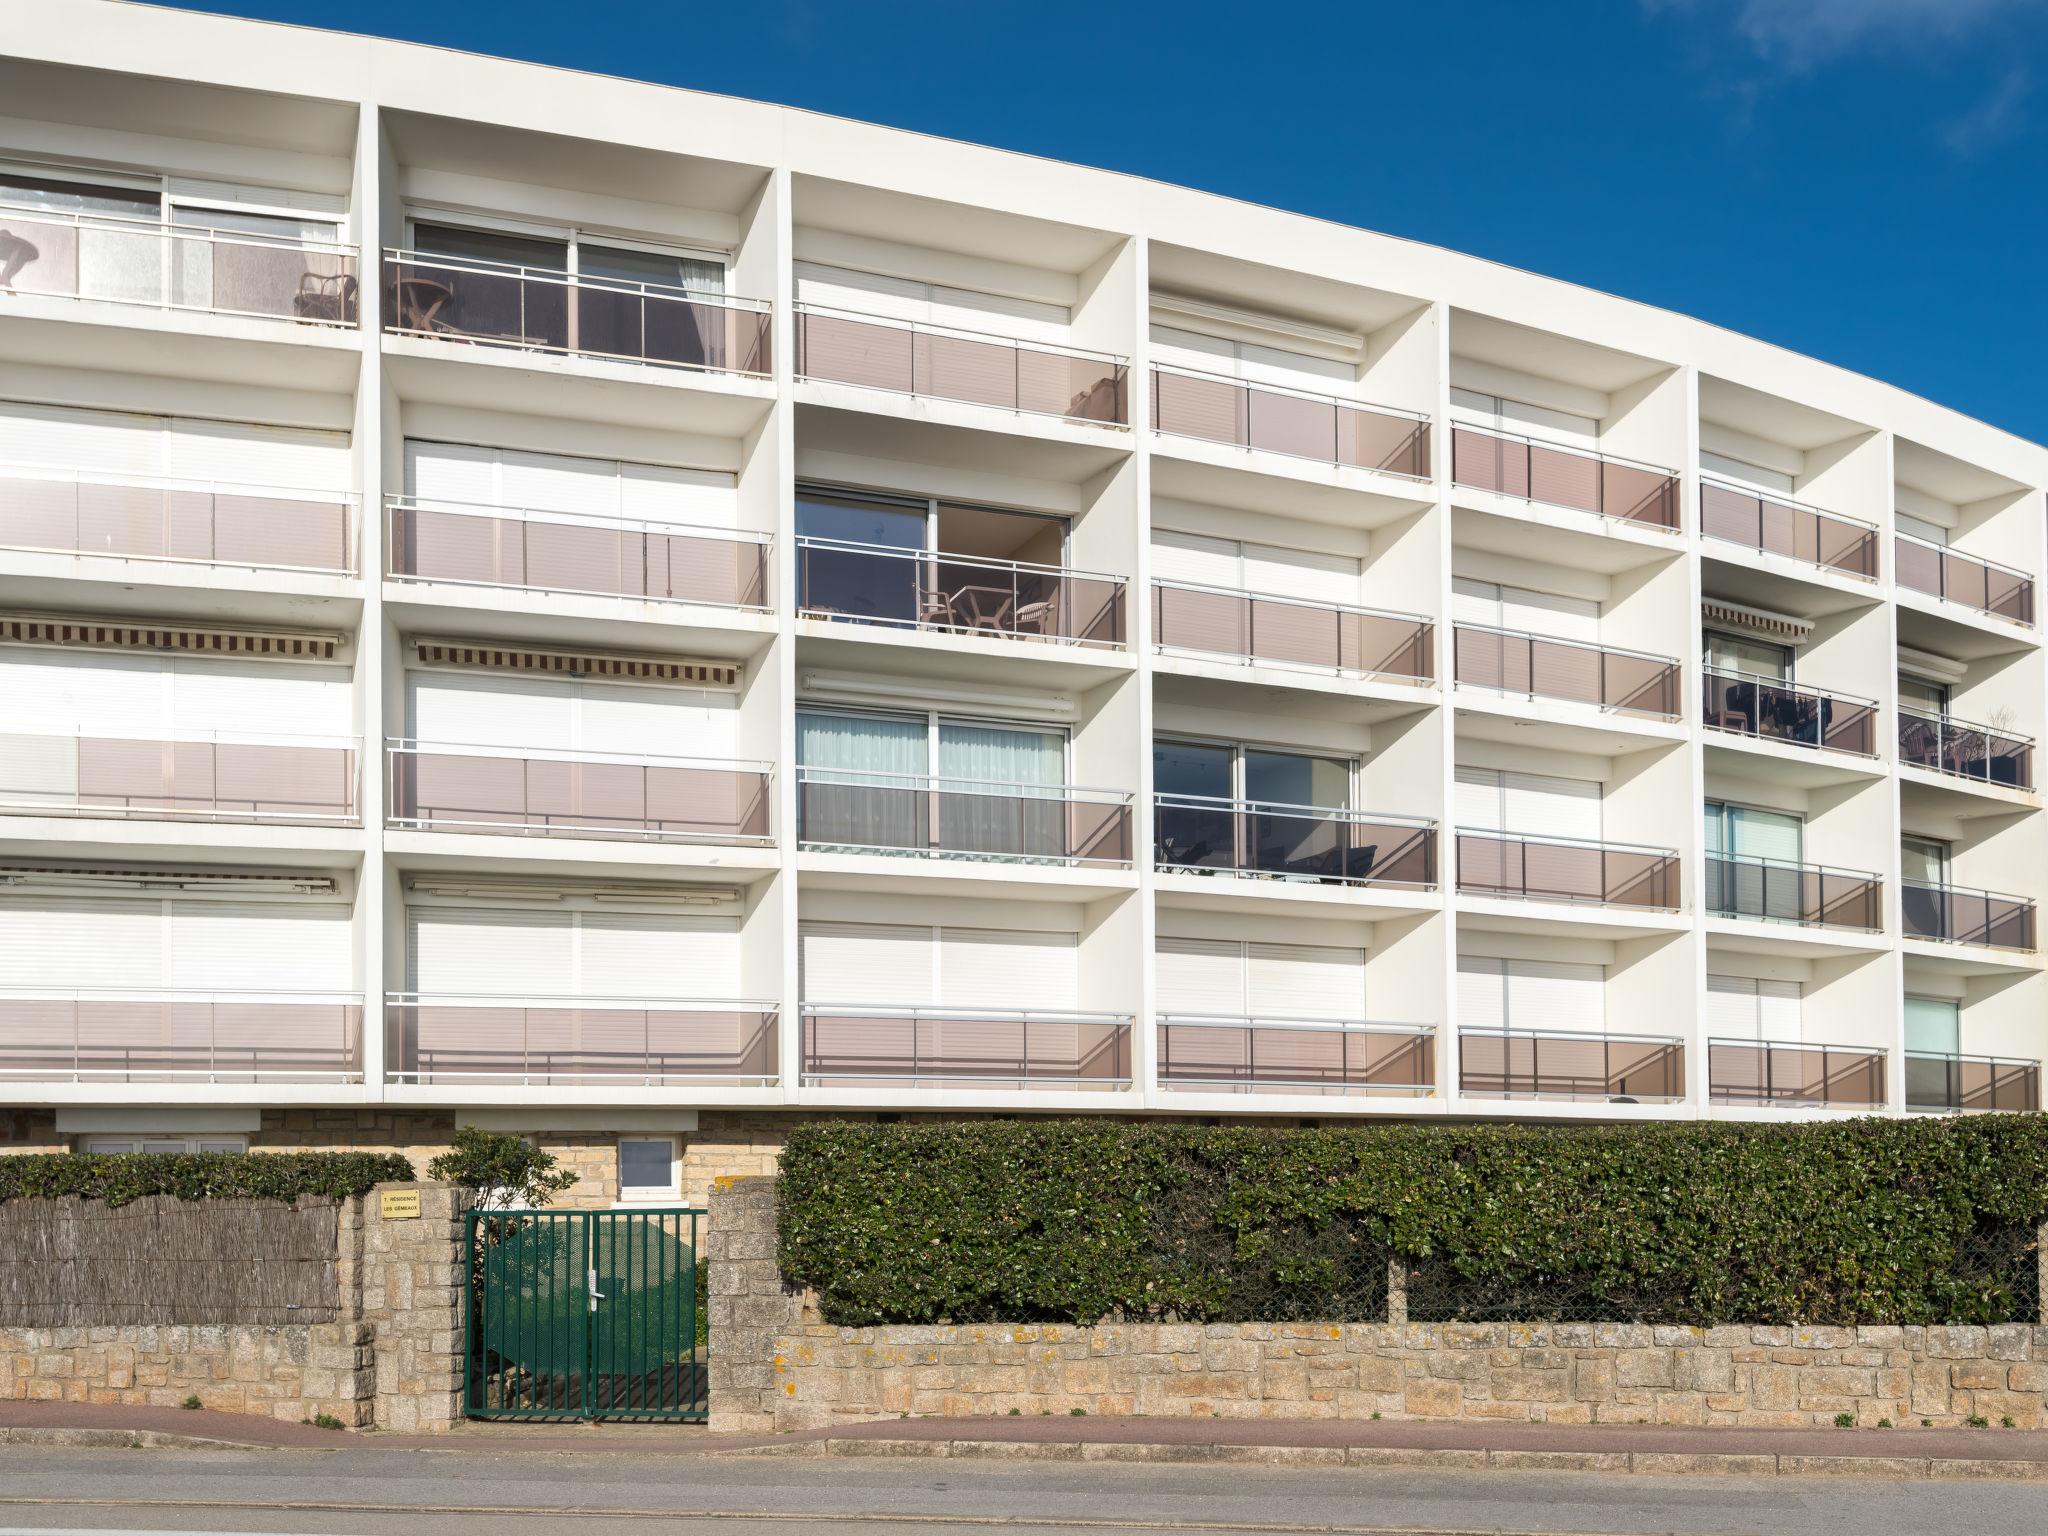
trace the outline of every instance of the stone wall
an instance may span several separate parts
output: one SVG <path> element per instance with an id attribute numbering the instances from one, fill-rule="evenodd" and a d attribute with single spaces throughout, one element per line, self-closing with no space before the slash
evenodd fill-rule
<path id="1" fill-rule="evenodd" d="M 359 1299 L 361 1319 L 369 1336 L 369 1358 L 360 1360 L 362 1393 L 374 1403 L 371 1420 L 378 1428 L 403 1433 L 444 1431 L 460 1421 L 464 1353 L 465 1221 L 471 1193 L 447 1184 L 382 1184 L 364 1198 Z M 383 1190 L 416 1190 L 421 1200 L 418 1218 L 382 1220 L 379 1195 Z"/>
<path id="2" fill-rule="evenodd" d="M 713 1429 L 782 1430 L 905 1415 L 1146 1415 L 1163 1417 L 1356 1418 L 1804 1427 L 1830 1425 L 1844 1412 L 1862 1424 L 1957 1426 L 1973 1415 L 2026 1428 L 2048 1427 L 2048 1327 L 1676 1327 L 1609 1324 L 1335 1324 L 913 1326 L 841 1328 L 820 1322 L 812 1296 L 785 1287 L 774 1259 L 775 1180 L 747 1178 L 713 1190 L 710 1225 Z"/>

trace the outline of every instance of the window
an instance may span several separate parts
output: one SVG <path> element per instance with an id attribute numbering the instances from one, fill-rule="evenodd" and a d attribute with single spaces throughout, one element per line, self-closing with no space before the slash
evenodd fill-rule
<path id="1" fill-rule="evenodd" d="M 1154 790 L 1161 795 L 1249 802 L 1268 805 L 1340 810 L 1351 808 L 1354 762 L 1349 759 L 1246 745 L 1161 739 L 1154 744 Z"/>
<path id="2" fill-rule="evenodd" d="M 1710 908 L 1720 914 L 1798 922 L 1805 914 L 1804 894 L 1799 870 L 1803 855 L 1803 818 L 1709 799 L 1704 805 L 1705 841 Z"/>
<path id="3" fill-rule="evenodd" d="M 604 241 L 572 229 L 560 233 L 487 228 L 416 218 L 410 224 L 412 246 L 418 253 L 483 265 L 530 269 L 549 274 L 572 274 L 600 281 L 677 293 L 723 294 L 727 267 L 722 255 Z"/>
<path id="4" fill-rule="evenodd" d="M 1351 605 L 1359 602 L 1361 561 L 1354 556 L 1157 529 L 1151 535 L 1153 574 L 1158 580 L 1270 595 L 1295 601 Z"/>
<path id="5" fill-rule="evenodd" d="M 1453 417 L 1485 428 L 1592 450 L 1598 447 L 1601 426 L 1598 419 L 1454 386 L 1450 393 Z"/>
<path id="6" fill-rule="evenodd" d="M 678 1141 L 673 1137 L 622 1137 L 618 1141 L 618 1188 L 620 1202 L 676 1201 L 680 1198 Z"/>
<path id="7" fill-rule="evenodd" d="M 1948 542 L 1948 530 L 1943 526 L 1910 515 L 1901 511 L 1895 513 L 1895 523 L 1898 532 L 1938 546 L 1945 546 Z"/>
<path id="8" fill-rule="evenodd" d="M 1465 577 L 1454 577 L 1452 614 L 1455 622 L 1594 644 L 1599 640 L 1599 603 L 1590 600 L 1506 586 Z"/>
<path id="9" fill-rule="evenodd" d="M 1154 361 L 1163 366 L 1239 378 L 1252 385 L 1266 384 L 1327 396 L 1350 396 L 1356 393 L 1359 371 L 1354 360 L 1321 357 L 1244 340 L 1237 340 L 1155 323 L 1149 328 Z"/>
<path id="10" fill-rule="evenodd" d="M 1801 862 L 1803 841 L 1803 818 L 1793 814 L 1765 810 L 1708 799 L 1704 806 L 1706 849 L 1709 855 L 1724 854 L 1740 859 L 1762 859 L 1794 864 Z"/>
<path id="11" fill-rule="evenodd" d="M 1950 859 L 1950 844 L 1945 841 L 1916 836 L 1901 836 L 1902 875 L 1905 880 L 1940 886 L 1948 883 Z"/>
<path id="12" fill-rule="evenodd" d="M 1699 458 L 1700 468 L 1705 474 L 1758 490 L 1789 496 L 1795 490 L 1795 480 L 1792 474 L 1762 466 L 1723 454 L 1702 449 Z"/>
<path id="13" fill-rule="evenodd" d="M 1791 682 L 1793 678 L 1793 652 L 1789 647 L 1709 629 L 1703 633 L 1707 669 L 1716 672 L 1744 674 L 1775 681 Z"/>
<path id="14" fill-rule="evenodd" d="M 1602 841 L 1602 783 L 1458 764 L 1455 770 L 1454 808 L 1456 826 L 1462 831 L 1491 832 L 1592 842 Z"/>
<path id="15" fill-rule="evenodd" d="M 795 298 L 799 304 L 934 325 L 944 328 L 1062 342 L 1070 322 L 1070 309 L 1062 304 L 943 285 L 916 279 L 799 261 L 794 266 Z"/>
<path id="16" fill-rule="evenodd" d="M 1604 968 L 1597 964 L 1542 960 L 1508 959 L 1460 954 L 1457 961 L 1456 1017 L 1459 1028 L 1508 1032 L 1604 1032 Z"/>
<path id="17" fill-rule="evenodd" d="M 1907 995 L 1905 999 L 1904 1018 L 1904 1042 L 1907 1053 L 1951 1057 L 1960 1055 L 1959 1032 L 1959 1005 L 1952 1000 Z M 1909 1088 L 1909 1102 L 1914 1097 Z"/>
<path id="18" fill-rule="evenodd" d="M 1902 673 L 1897 678 L 1900 705 L 1906 709 L 1933 716 L 1946 717 L 1950 711 L 1951 689 L 1945 684 Z"/>
<path id="19" fill-rule="evenodd" d="M 98 1136 L 84 1139 L 79 1146 L 80 1152 L 91 1155 L 115 1155 L 138 1154 L 162 1155 L 211 1154 L 239 1155 L 248 1152 L 247 1138 L 230 1136 L 188 1136 L 139 1134 L 134 1136 Z"/>
<path id="20" fill-rule="evenodd" d="M 1801 986 L 1799 982 L 1710 974 L 1707 979 L 1706 1025 L 1709 1038 L 1753 1042 L 1798 1042 L 1801 1038 Z"/>

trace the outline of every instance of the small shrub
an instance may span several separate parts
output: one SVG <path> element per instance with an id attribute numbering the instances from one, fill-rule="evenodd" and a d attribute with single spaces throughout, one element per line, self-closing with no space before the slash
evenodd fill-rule
<path id="1" fill-rule="evenodd" d="M 338 1417 L 327 1413 L 321 1413 L 314 1416 L 312 1422 L 317 1427 L 329 1430 L 342 1430 L 347 1428 Z"/>
<path id="2" fill-rule="evenodd" d="M 2009 1429 L 2013 1429 L 2017 1427 L 2015 1419 L 2009 1415 L 2001 1416 L 2000 1424 L 2002 1428 Z"/>
<path id="3" fill-rule="evenodd" d="M 1855 1423 L 1855 1416 L 1849 1412 L 1840 1412 L 1834 1416 L 1834 1425 L 1839 1428 L 1852 1428 Z"/>
<path id="4" fill-rule="evenodd" d="M 545 1206 L 559 1193 L 576 1183 L 575 1174 L 558 1169 L 556 1155 L 534 1146 L 516 1134 L 487 1131 L 473 1126 L 462 1126 L 457 1131 L 450 1151 L 429 1162 L 429 1177 L 478 1192 L 477 1207 L 484 1209 L 532 1208 Z"/>
<path id="5" fill-rule="evenodd" d="M 183 1410 L 200 1410 L 204 1406 L 198 1395 L 194 1394 L 186 1397 L 179 1405 Z"/>
<path id="6" fill-rule="evenodd" d="M 1070 1416 L 1086 1416 L 1087 1410 L 1081 1407 L 1074 1407 L 1069 1410 Z"/>
<path id="7" fill-rule="evenodd" d="M 1880 1417 L 1876 1422 L 1876 1427 L 1883 1429 L 1889 1429 L 1894 1427 L 1893 1422 L 1889 1417 Z"/>
<path id="8" fill-rule="evenodd" d="M 1989 1418 L 1979 1414 L 1972 1414 L 1966 1418 L 1965 1422 L 1970 1428 L 1989 1428 Z"/>

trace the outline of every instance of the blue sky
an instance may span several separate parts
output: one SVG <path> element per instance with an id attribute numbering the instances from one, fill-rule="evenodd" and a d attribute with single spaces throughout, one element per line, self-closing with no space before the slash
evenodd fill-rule
<path id="1" fill-rule="evenodd" d="M 773 101 L 1159 178 L 1436 243 L 1676 309 L 1881 377 L 2039 441 L 2048 430 L 2048 0 L 1381 0 L 1229 6 L 1194 0 L 1171 6 L 1102 0 L 899 0 L 754 0 L 707 6 L 517 0 L 435 6 L 367 0 L 339 9 L 298 0 L 215 0 L 199 8 L 319 25 L 344 15 L 357 30 Z"/>

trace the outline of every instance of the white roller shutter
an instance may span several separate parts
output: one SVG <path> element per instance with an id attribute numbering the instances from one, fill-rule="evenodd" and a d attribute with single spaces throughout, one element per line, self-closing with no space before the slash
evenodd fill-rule
<path id="1" fill-rule="evenodd" d="M 1790 981 L 1758 980 L 1758 1012 L 1761 1038 L 1771 1041 L 1800 1041 L 1803 1037 L 1801 1014 L 1802 990 L 1800 983 Z"/>
<path id="2" fill-rule="evenodd" d="M 1602 785 L 1598 782 L 1508 771 L 1503 776 L 1505 830 L 1531 836 L 1600 841 L 1602 826 Z"/>
<path id="3" fill-rule="evenodd" d="M 1155 937 L 1155 1007 L 1159 1013 L 1243 1017 L 1248 1014 L 1242 946 L 1239 942 L 1182 938 L 1159 935 Z"/>
<path id="4" fill-rule="evenodd" d="M 174 731 L 179 735 L 243 734 L 339 737 L 349 734 L 352 706 L 347 668 L 228 660 L 208 661 L 178 657 L 170 662 L 171 714 Z"/>
<path id="5" fill-rule="evenodd" d="M 1153 362 L 1162 365 L 1218 374 L 1235 375 L 1238 367 L 1237 347 L 1229 340 L 1155 323 L 1150 326 L 1150 339 Z"/>
<path id="6" fill-rule="evenodd" d="M 564 997 L 575 995 L 574 924 L 571 912 L 544 910 L 473 910 L 411 906 L 406 910 L 408 990 L 434 996 L 494 995 L 516 997 Z"/>
<path id="7" fill-rule="evenodd" d="M 1599 446 L 1600 423 L 1597 419 L 1455 386 L 1449 391 L 1453 417 L 1537 440 L 1594 450 Z"/>
<path id="8" fill-rule="evenodd" d="M 727 528 L 738 526 L 736 479 L 732 473 L 623 462 L 614 460 L 408 439 L 405 446 L 406 493 L 424 502 L 442 501 L 483 506 Z"/>
<path id="9" fill-rule="evenodd" d="M 1070 311 L 1063 305 L 803 261 L 795 263 L 796 299 L 801 303 L 952 328 L 1047 340 L 1059 340 L 1070 323 Z"/>
<path id="10" fill-rule="evenodd" d="M 1250 1013 L 1260 1016 L 1363 1020 L 1366 1016 L 1364 951 L 1353 948 L 1252 942 L 1244 946 Z"/>
<path id="11" fill-rule="evenodd" d="M 1753 1041 L 1796 1042 L 1801 1041 L 1801 986 L 1798 982 L 1729 976 L 1708 975 L 1707 1026 L 1711 1037 Z"/>
<path id="12" fill-rule="evenodd" d="M 1506 962 L 1507 1019 L 1510 1029 L 1521 1031 L 1546 1031 L 1555 1030 L 1598 1033 L 1604 1030 L 1604 970 L 1598 965 L 1552 961 L 1512 960 Z"/>
<path id="13" fill-rule="evenodd" d="M 271 488 L 337 493 L 353 488 L 353 464 L 348 434 L 187 418 L 170 418 L 166 423 L 165 463 L 167 473 L 177 478 L 210 482 L 220 487 Z"/>
<path id="14" fill-rule="evenodd" d="M 729 473 L 623 463 L 619 467 L 619 508 L 622 515 L 635 520 L 682 523 L 707 527 L 730 528 L 738 527 L 738 501 L 734 476 Z"/>
<path id="15" fill-rule="evenodd" d="M 1494 628 L 1502 627 L 1501 589 L 1495 584 L 1454 575 L 1451 614 L 1454 623 Z"/>
<path id="16" fill-rule="evenodd" d="M 616 515 L 619 501 L 617 466 L 613 462 L 502 449 L 498 455 L 499 503 L 508 507 L 547 510 L 598 516 Z"/>
<path id="17" fill-rule="evenodd" d="M 155 989 L 163 987 L 167 933 L 163 902 L 51 894 L 0 899 L 0 975 L 9 988 L 52 988 Z"/>
<path id="18" fill-rule="evenodd" d="M 800 261 L 794 264 L 796 302 L 914 321 L 929 319 L 928 285 L 918 281 Z"/>
<path id="19" fill-rule="evenodd" d="M 924 1006 L 936 1002 L 937 945 L 935 931 L 924 926 L 806 920 L 799 921 L 800 994 L 805 1003 L 826 1006 Z"/>
<path id="20" fill-rule="evenodd" d="M 944 1006 L 978 1009 L 1076 1010 L 1078 991 L 1077 938 L 1075 934 L 945 927 L 939 930 L 938 1002 Z"/>
<path id="21" fill-rule="evenodd" d="M 577 715 L 573 739 L 577 750 L 635 755 L 729 759 L 737 757 L 737 695 L 721 691 L 588 682 L 578 684 Z"/>
<path id="22" fill-rule="evenodd" d="M 577 916 L 577 996 L 664 999 L 731 999 L 741 995 L 737 917 L 686 913 L 580 912 Z"/>
<path id="23" fill-rule="evenodd" d="M 1249 590 L 1317 602 L 1356 604 L 1360 595 L 1360 562 L 1354 557 L 1315 551 L 1248 543 L 1243 546 L 1245 585 Z"/>
<path id="24" fill-rule="evenodd" d="M 1160 529 L 1155 529 L 1151 536 L 1153 574 L 1157 579 L 1239 590 L 1245 587 L 1238 544 L 1232 540 Z"/>
<path id="25" fill-rule="evenodd" d="M 168 735 L 171 719 L 166 677 L 169 658 L 141 653 L 104 653 L 0 647 L 0 684 L 7 705 L 0 726 L 8 735 L 106 736 L 161 740 Z"/>
<path id="26" fill-rule="evenodd" d="M 571 750 L 574 735 L 577 683 L 555 679 L 463 673 L 407 672 L 409 731 L 422 744 L 468 745 L 517 749 Z"/>
<path id="27" fill-rule="evenodd" d="M 408 439 L 405 445 L 405 493 L 423 502 L 446 501 L 460 504 L 497 505 L 496 450 L 465 445 L 425 442 Z"/>
<path id="28" fill-rule="evenodd" d="M 1502 628 L 1547 637 L 1597 643 L 1599 638 L 1599 605 L 1594 601 L 1504 586 L 1501 591 Z"/>
<path id="29" fill-rule="evenodd" d="M 1794 491 L 1794 477 L 1789 474 L 1702 449 L 1698 457 L 1701 470 L 1710 475 L 1787 496 Z"/>
<path id="30" fill-rule="evenodd" d="M 350 912 L 344 904 L 273 904 L 187 900 L 168 902 L 168 985 L 181 989 L 221 991 L 342 992 L 350 990 L 353 965 Z"/>
<path id="31" fill-rule="evenodd" d="M 1322 358 L 1247 341 L 1237 341 L 1156 323 L 1149 327 L 1154 360 L 1163 365 L 1237 377 L 1249 382 L 1325 396 L 1348 397 L 1355 393 L 1358 372 L 1353 364 L 1335 359 Z"/>
<path id="32" fill-rule="evenodd" d="M 1498 1031 L 1506 1027 L 1506 995 L 1505 962 L 1496 958 L 1460 954 L 1457 960 L 1456 1021 L 1459 1028 Z"/>
<path id="33" fill-rule="evenodd" d="M 1503 775 L 1500 770 L 1458 765 L 1454 771 L 1454 822 L 1458 829 L 1476 831 L 1503 831 L 1505 821 Z"/>
<path id="34" fill-rule="evenodd" d="M 166 473 L 164 418 L 0 401 L 0 462 L 120 475 L 157 476 Z"/>

